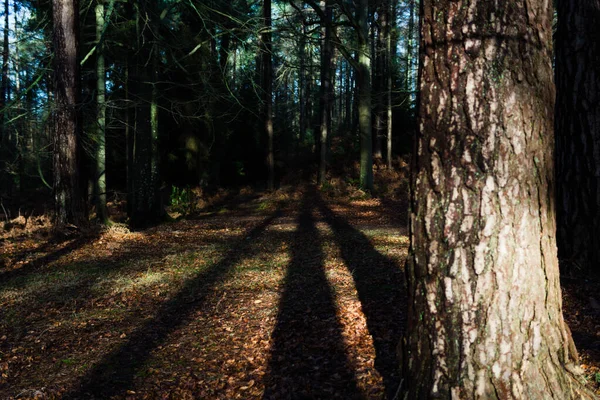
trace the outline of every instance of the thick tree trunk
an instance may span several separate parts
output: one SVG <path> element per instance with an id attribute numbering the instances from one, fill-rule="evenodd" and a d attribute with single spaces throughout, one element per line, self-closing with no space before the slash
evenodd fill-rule
<path id="1" fill-rule="evenodd" d="M 419 128 L 411 182 L 411 240 L 407 271 L 409 301 L 408 330 L 404 347 L 403 368 L 406 396 L 410 399 L 569 399 L 587 396 L 576 367 L 577 355 L 568 329 L 563 319 L 555 234 L 553 149 L 553 122 L 554 90 L 551 65 L 552 3 L 544 0 L 494 2 L 473 0 L 467 5 L 451 0 L 425 0 L 422 4 L 422 54 L 420 78 Z"/>
<path id="2" fill-rule="evenodd" d="M 105 98 L 106 86 L 104 52 L 102 42 L 102 34 L 105 22 L 104 19 L 104 5 L 103 0 L 98 0 L 95 10 L 96 24 L 96 81 L 97 85 L 96 90 L 97 111 L 96 122 L 96 177 L 95 181 L 96 205 L 97 217 L 100 222 L 106 224 L 108 220 L 106 186 L 106 148 L 105 143 L 106 137 L 105 133 L 106 127 L 106 105 Z"/>
<path id="3" fill-rule="evenodd" d="M 264 127 L 267 139 L 267 156 L 266 160 L 268 172 L 267 183 L 267 190 L 274 190 L 274 151 L 273 138 L 274 134 L 273 127 L 273 114 L 272 85 L 273 74 L 272 69 L 272 35 L 271 31 L 272 27 L 271 4 L 271 0 L 264 0 L 263 7 L 263 16 L 264 22 L 263 31 L 261 39 L 263 47 L 262 57 L 264 101 Z"/>
<path id="4" fill-rule="evenodd" d="M 53 20 L 54 24 L 53 37 L 55 69 L 55 101 L 56 107 L 54 125 L 54 148 L 53 152 L 55 209 L 55 227 L 60 228 L 68 224 L 78 225 L 84 221 L 84 204 L 80 189 L 78 157 L 80 134 L 79 116 L 80 80 L 78 48 L 78 13 L 79 9 L 77 0 L 53 0 Z"/>
<path id="5" fill-rule="evenodd" d="M 557 101 L 555 125 L 556 129 L 557 163 L 557 186 L 558 248 L 563 272 L 574 273 L 600 273 L 597 263 L 600 256 L 600 41 L 600 1 L 596 0 L 581 2 L 558 0 L 558 26 L 556 36 L 556 69 Z"/>
<path id="6" fill-rule="evenodd" d="M 318 184 L 323 184 L 326 180 L 326 176 L 328 152 L 328 135 L 330 134 L 331 104 L 331 91 L 332 87 L 331 70 L 333 47 L 331 39 L 331 27 L 333 11 L 332 3 L 327 0 L 322 2 L 326 18 L 322 22 L 324 26 L 322 27 L 323 33 L 321 64 L 320 111 L 320 152 L 319 165 Z"/>
<path id="7" fill-rule="evenodd" d="M 369 0 L 359 0 L 356 9 L 356 19 L 359 26 L 358 35 L 358 61 L 357 80 L 358 92 L 358 122 L 359 126 L 361 155 L 360 160 L 360 185 L 363 190 L 373 190 L 373 171 L 372 167 L 373 163 L 372 146 L 371 103 L 371 66 L 369 36 L 369 26 L 368 22 L 369 4 Z"/>

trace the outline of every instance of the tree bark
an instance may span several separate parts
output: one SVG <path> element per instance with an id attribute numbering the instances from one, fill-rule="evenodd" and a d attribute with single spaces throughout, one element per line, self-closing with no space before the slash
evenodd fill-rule
<path id="1" fill-rule="evenodd" d="M 0 87 L 0 136 L 3 142 L 3 147 L 12 149 L 12 138 L 8 129 L 6 129 L 5 125 L 7 109 L 6 109 L 9 99 L 9 50 L 9 4 L 8 0 L 4 0 L 4 24 L 3 35 L 2 58 L 2 63 Z"/>
<path id="2" fill-rule="evenodd" d="M 358 88 L 358 121 L 359 127 L 361 155 L 360 162 L 360 185 L 362 189 L 369 191 L 373 189 L 373 171 L 372 167 L 373 163 L 372 146 L 371 103 L 371 66 L 369 36 L 369 26 L 368 22 L 369 4 L 369 0 L 359 0 L 356 9 L 356 20 L 359 26 L 358 33 L 358 67 L 356 80 Z"/>
<path id="3" fill-rule="evenodd" d="M 138 41 L 135 64 L 134 95 L 139 101 L 135 110 L 135 115 L 133 145 L 133 188 L 131 212 L 131 224 L 135 227 L 143 227 L 160 221 L 164 216 L 164 209 L 161 202 L 159 186 L 158 120 L 157 90 L 156 86 L 158 78 L 157 71 L 159 66 L 158 61 L 157 48 L 158 33 L 156 21 L 157 11 L 152 3 L 146 4 L 141 1 L 135 15 Z M 151 66 L 149 69 L 147 63 Z"/>
<path id="4" fill-rule="evenodd" d="M 17 146 L 19 178 L 19 194 L 23 198 L 26 186 L 25 159 L 28 153 L 31 154 L 31 149 L 28 149 L 28 142 L 25 133 L 23 116 L 25 111 L 23 107 L 21 88 L 21 84 L 20 47 L 20 38 L 18 8 L 18 4 L 15 0 L 13 4 L 13 9 L 14 31 L 15 41 L 13 57 L 13 63 L 15 76 L 14 79 L 15 88 L 14 93 L 15 103 L 14 107 L 16 116 L 15 115 L 14 129 Z"/>
<path id="5" fill-rule="evenodd" d="M 306 64 L 305 60 L 306 54 L 306 24 L 304 20 L 304 16 L 301 16 L 302 24 L 302 34 L 299 40 L 299 55 L 300 61 L 299 72 L 299 103 L 300 107 L 299 124 L 299 141 L 302 147 L 306 139 L 307 121 L 307 101 L 306 103 L 307 89 Z"/>
<path id="6" fill-rule="evenodd" d="M 333 8 L 330 0 L 326 0 L 321 3 L 325 13 L 325 19 L 322 23 L 323 36 L 321 61 L 320 114 L 320 154 L 319 165 L 318 184 L 323 184 L 326 180 L 326 176 L 328 152 L 328 136 L 330 133 L 329 129 L 331 125 L 330 121 L 331 117 L 331 90 L 332 86 L 331 73 L 331 69 L 333 49 L 331 38 Z"/>
<path id="7" fill-rule="evenodd" d="M 580 379 L 575 348 L 563 317 L 555 234 L 553 147 L 553 121 L 554 91 L 551 60 L 552 22 L 552 3 L 544 0 L 494 2 L 473 0 L 466 4 L 452 0 L 424 0 L 422 6 L 420 92 L 418 121 L 419 127 L 411 181 L 410 251 L 407 266 L 408 296 L 408 331 L 403 344 L 403 371 L 406 396 L 411 399 L 566 399 L 591 397 Z"/>
<path id="8" fill-rule="evenodd" d="M 96 180 L 95 178 L 96 207 L 97 217 L 100 222 L 104 224 L 108 223 L 108 218 L 106 188 L 106 148 L 105 144 L 106 138 L 106 103 L 105 99 L 106 85 L 106 77 L 104 53 L 102 37 L 105 22 L 104 13 L 104 4 L 103 0 L 97 0 L 95 11 L 96 23 L 96 81 L 97 85 L 96 90 L 97 113 L 96 120 Z"/>
<path id="9" fill-rule="evenodd" d="M 273 127 L 273 114 L 272 85 L 273 74 L 272 69 L 272 35 L 271 31 L 272 27 L 271 4 L 271 0 L 264 0 L 263 7 L 263 16 L 264 22 L 263 31 L 261 38 L 263 49 L 262 55 L 264 101 L 264 127 L 267 139 L 267 156 L 266 160 L 268 172 L 267 183 L 267 189 L 270 191 L 274 190 L 274 153 L 273 138 L 274 134 Z"/>
<path id="10" fill-rule="evenodd" d="M 373 76 L 373 89 L 375 101 L 374 108 L 374 118 L 373 143 L 374 147 L 373 152 L 374 159 L 380 163 L 383 158 L 383 142 L 386 120 L 386 109 L 384 105 L 384 100 L 386 96 L 385 89 L 385 55 L 384 30 L 387 23 L 384 11 L 385 4 L 381 0 L 376 8 L 378 17 L 377 23 L 372 27 L 374 52 L 372 58 L 375 62 L 375 66 Z"/>
<path id="11" fill-rule="evenodd" d="M 80 76 L 78 50 L 78 0 L 53 0 L 53 20 L 54 24 L 53 37 L 55 68 L 55 103 L 53 164 L 54 168 L 55 227 L 59 229 L 69 224 L 78 225 L 83 222 L 85 213 L 83 198 L 80 188 L 78 161 L 79 157 L 80 123 L 79 113 L 80 99 Z"/>
<path id="12" fill-rule="evenodd" d="M 12 165 L 14 158 L 16 149 L 13 136 L 11 130 L 5 125 L 7 120 L 11 120 L 7 116 L 9 112 L 8 106 L 9 100 L 9 41 L 9 1 L 4 0 L 4 19 L 1 74 L 0 87 L 0 182 L 0 190 L 10 198 L 13 193 L 13 169 Z"/>
<path id="13" fill-rule="evenodd" d="M 392 0 L 386 0 L 384 5 L 385 9 L 383 14 L 382 25 L 384 24 L 383 31 L 385 46 L 385 60 L 384 65 L 385 71 L 384 75 L 385 85 L 385 100 L 386 138 L 386 160 L 388 169 L 392 169 L 392 146 L 393 124 L 392 101 L 392 48 L 391 27 L 394 22 L 392 10 L 393 10 Z"/>
<path id="14" fill-rule="evenodd" d="M 409 0 L 409 16 L 406 49 L 405 82 L 405 91 L 413 91 L 413 82 L 412 78 L 413 68 L 413 54 L 414 42 L 415 20 L 415 0 Z"/>
<path id="15" fill-rule="evenodd" d="M 574 273 L 600 273 L 597 264 L 600 254 L 600 73 L 600 36 L 598 28 L 600 21 L 600 1 L 594 0 L 579 2 L 558 0 L 558 23 L 556 37 L 556 71 L 557 97 L 556 114 L 557 186 L 558 248 L 563 272 Z"/>

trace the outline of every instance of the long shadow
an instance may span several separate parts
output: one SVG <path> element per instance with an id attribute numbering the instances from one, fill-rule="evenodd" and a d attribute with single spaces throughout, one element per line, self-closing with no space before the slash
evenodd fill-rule
<path id="1" fill-rule="evenodd" d="M 57 260 L 63 256 L 72 252 L 80 248 L 93 241 L 99 237 L 99 232 L 95 232 L 94 234 L 88 234 L 72 240 L 71 242 L 60 249 L 49 253 L 43 256 L 33 260 L 26 265 L 18 269 L 0 272 L 0 287 L 4 284 L 17 277 L 26 276 L 37 271 L 44 266 L 49 264 Z M 62 241 L 51 240 L 39 249 L 35 250 L 36 253 L 46 253 L 54 247 L 62 243 Z M 15 258 L 15 262 L 23 261 L 29 255 L 25 252 Z"/>
<path id="2" fill-rule="evenodd" d="M 318 198 L 317 203 L 322 215 L 333 230 L 334 236 L 348 269 L 352 274 L 358 294 L 367 322 L 367 327 L 373 339 L 376 354 L 375 367 L 382 377 L 384 382 L 387 398 L 392 399 L 400 384 L 399 369 L 399 362 L 396 356 L 396 348 L 405 324 L 405 313 L 406 295 L 403 276 L 402 272 L 395 262 L 379 253 L 373 246 L 365 235 L 331 210 L 322 199 Z"/>
<path id="3" fill-rule="evenodd" d="M 155 317 L 135 330 L 129 337 L 128 341 L 108 355 L 82 378 L 82 383 L 80 387 L 64 395 L 64 399 L 80 399 L 109 398 L 120 394 L 130 386 L 136 374 L 150 356 L 152 351 L 165 341 L 168 335 L 189 321 L 194 312 L 202 306 L 212 288 L 220 281 L 225 278 L 228 272 L 240 261 L 248 255 L 253 239 L 262 234 L 273 221 L 280 216 L 282 211 L 278 210 L 251 230 L 232 246 L 232 251 L 219 262 L 188 281 L 183 288 L 158 310 Z"/>
<path id="4" fill-rule="evenodd" d="M 333 294 L 323 269 L 324 258 L 321 248 L 321 241 L 312 216 L 313 193 L 306 192 L 298 219 L 298 227 L 291 245 L 291 260 L 284 283 L 284 290 L 280 302 L 276 325 L 272 335 L 272 346 L 265 384 L 264 399 L 326 399 L 341 398 L 348 399 L 361 398 L 356 383 L 355 375 L 349 365 L 344 347 L 341 326 L 337 318 Z"/>

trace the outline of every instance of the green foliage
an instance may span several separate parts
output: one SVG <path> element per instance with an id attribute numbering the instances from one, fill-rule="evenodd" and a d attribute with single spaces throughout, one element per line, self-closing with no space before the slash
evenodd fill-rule
<path id="1" fill-rule="evenodd" d="M 196 200 L 194 192 L 188 187 L 182 188 L 177 187 L 173 185 L 170 197 L 170 202 L 172 210 L 182 214 L 187 215 L 193 213 L 196 209 Z"/>

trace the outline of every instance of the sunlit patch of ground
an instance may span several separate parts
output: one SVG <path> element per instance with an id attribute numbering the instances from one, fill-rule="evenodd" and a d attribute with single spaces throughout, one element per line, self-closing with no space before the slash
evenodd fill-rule
<path id="1" fill-rule="evenodd" d="M 33 239 L 6 239 L 0 271 L 0 398 L 163 399 L 230 399 L 287 398 L 293 395 L 308 398 L 392 398 L 399 384 L 395 348 L 404 323 L 405 293 L 402 268 L 408 247 L 403 209 L 380 200 L 324 201 L 315 193 L 286 192 L 231 206 L 139 232 L 131 232 L 121 225 L 102 231 L 53 243 L 40 234 Z M 598 355 L 585 349 L 581 352 L 591 380 L 595 377 Z M 567 296 L 566 307 L 584 307 Z"/>

